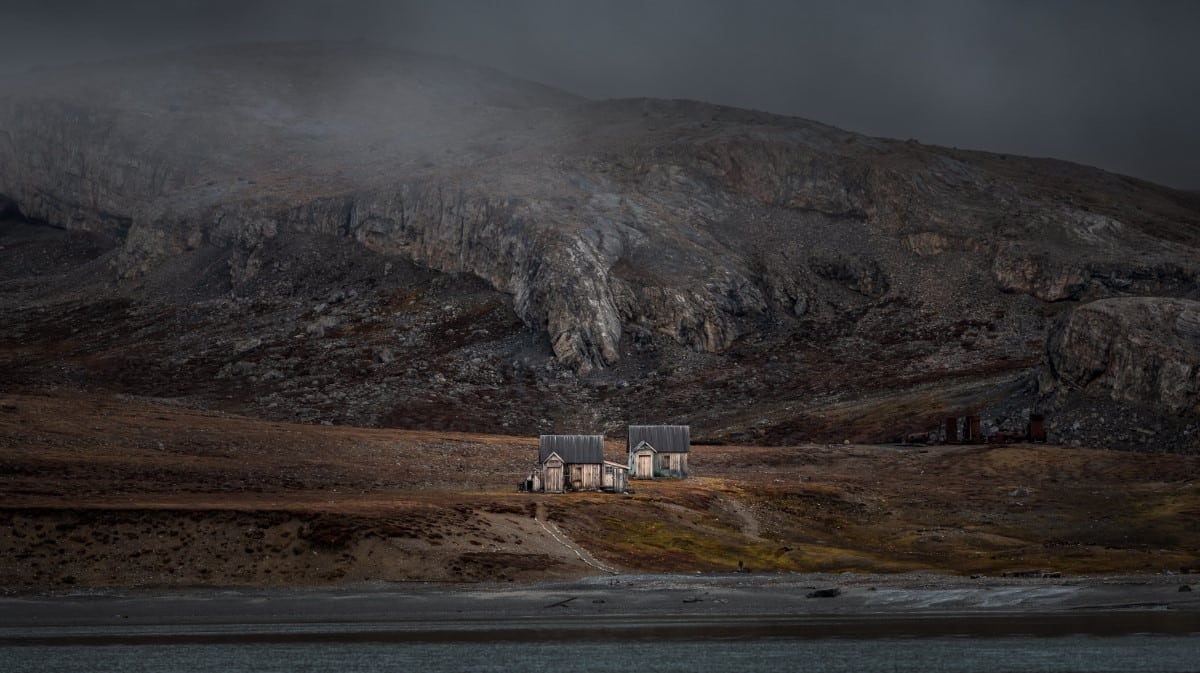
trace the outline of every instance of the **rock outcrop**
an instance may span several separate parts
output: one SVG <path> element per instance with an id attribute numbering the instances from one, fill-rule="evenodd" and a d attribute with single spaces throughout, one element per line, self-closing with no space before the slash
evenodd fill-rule
<path id="1" fill-rule="evenodd" d="M 1052 332 L 1047 345 L 1047 359 L 1055 383 L 1095 396 L 1154 406 L 1173 414 L 1183 412 L 1200 413 L 1200 301 L 1137 297 L 1099 300 L 1077 307 Z"/>

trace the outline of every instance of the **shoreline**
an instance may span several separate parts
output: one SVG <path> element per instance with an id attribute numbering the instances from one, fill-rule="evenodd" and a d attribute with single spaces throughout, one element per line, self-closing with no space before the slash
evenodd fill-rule
<path id="1" fill-rule="evenodd" d="M 1179 591 L 1190 582 L 1178 576 L 1081 576 L 1047 579 L 969 578 L 919 573 L 898 575 L 620 575 L 526 585 L 373 584 L 323 589 L 105 589 L 0 597 L 0 644 L 276 641 L 323 639 L 385 641 L 432 640 L 524 640 L 545 638 L 548 631 L 563 639 L 614 639 L 652 635 L 656 638 L 882 636 L 1065 634 L 1200 633 L 1200 591 Z M 837 587 L 837 596 L 817 597 L 813 592 Z"/>

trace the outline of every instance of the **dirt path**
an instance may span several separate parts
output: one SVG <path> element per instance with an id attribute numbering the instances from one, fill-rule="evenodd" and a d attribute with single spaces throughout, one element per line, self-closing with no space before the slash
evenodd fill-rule
<path id="1" fill-rule="evenodd" d="M 742 533 L 747 536 L 755 538 L 760 538 L 760 527 L 757 519 L 752 512 L 749 507 L 739 500 L 731 497 L 722 499 L 724 503 L 730 509 L 732 513 L 738 517 L 742 524 Z"/>
<path id="2" fill-rule="evenodd" d="M 556 542 L 575 554 L 582 562 L 603 572 L 616 575 L 621 572 L 602 563 L 588 552 L 575 544 L 551 522 L 546 519 L 546 509 L 544 503 L 538 502 L 536 508 L 536 521 Z"/>

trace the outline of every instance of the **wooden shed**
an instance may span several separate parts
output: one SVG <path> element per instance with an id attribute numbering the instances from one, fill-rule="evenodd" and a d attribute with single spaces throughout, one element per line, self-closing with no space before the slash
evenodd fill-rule
<path id="1" fill-rule="evenodd" d="M 626 465 L 605 460 L 603 466 L 602 489 L 608 491 L 619 493 L 623 493 L 628 491 L 629 469 Z"/>
<path id="2" fill-rule="evenodd" d="M 567 490 L 594 490 L 602 488 L 604 479 L 604 452 L 603 435 L 541 435 L 539 442 L 538 469 L 535 473 L 533 483 L 541 487 L 533 489 L 548 492 L 563 492 Z"/>
<path id="3" fill-rule="evenodd" d="M 688 455 L 690 451 L 690 425 L 633 425 L 628 430 L 629 463 L 630 477 L 637 479 L 651 479 L 661 477 L 686 478 L 688 473 Z"/>

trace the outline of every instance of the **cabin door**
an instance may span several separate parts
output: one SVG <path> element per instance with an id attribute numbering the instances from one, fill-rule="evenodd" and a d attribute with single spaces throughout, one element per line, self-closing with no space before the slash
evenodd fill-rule
<path id="1" fill-rule="evenodd" d="M 545 469 L 545 492 L 563 492 L 563 486 L 564 482 L 563 477 L 563 466 L 547 466 Z"/>
<path id="2" fill-rule="evenodd" d="M 636 461 L 636 470 L 638 478 L 651 478 L 654 476 L 653 469 L 653 454 L 649 453 L 637 454 Z"/>

